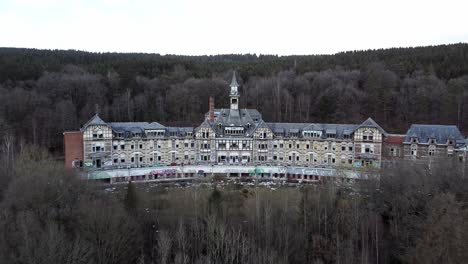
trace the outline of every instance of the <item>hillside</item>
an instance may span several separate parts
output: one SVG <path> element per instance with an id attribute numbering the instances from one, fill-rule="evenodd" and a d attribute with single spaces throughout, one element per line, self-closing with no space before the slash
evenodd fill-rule
<path id="1" fill-rule="evenodd" d="M 332 55 L 293 56 L 251 55 L 185 56 L 133 53 L 94 53 L 77 51 L 0 48 L 0 128 L 3 133 L 13 133 L 19 138 L 60 152 L 62 147 L 61 131 L 77 129 L 98 109 L 103 119 L 111 121 L 156 121 L 169 125 L 198 125 L 208 107 L 208 97 L 213 94 L 217 107 L 227 106 L 227 85 L 233 68 L 240 74 L 241 107 L 258 108 L 266 121 L 291 122 L 335 122 L 340 123 L 361 122 L 370 115 L 389 132 L 404 132 L 410 123 L 456 124 L 464 131 L 468 131 L 468 116 L 466 107 L 468 102 L 468 44 L 448 45 L 346 52 Z"/>

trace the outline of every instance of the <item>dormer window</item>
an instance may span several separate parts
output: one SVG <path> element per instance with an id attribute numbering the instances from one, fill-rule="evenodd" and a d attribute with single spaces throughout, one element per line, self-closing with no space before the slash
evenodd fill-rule
<path id="1" fill-rule="evenodd" d="M 433 145 L 431 146 L 429 146 L 428 151 L 428 155 L 431 156 L 435 156 L 436 151 L 436 147 Z"/>
<path id="2" fill-rule="evenodd" d="M 435 144 L 435 139 L 430 139 L 429 143 L 430 141 L 430 144 Z"/>
<path id="3" fill-rule="evenodd" d="M 218 129 L 221 129 L 222 127 L 221 123 L 218 123 Z"/>
<path id="4" fill-rule="evenodd" d="M 417 143 L 417 138 L 412 138 L 411 142 L 413 143 Z"/>
<path id="5" fill-rule="evenodd" d="M 417 145 L 413 145 L 415 144 L 411 145 L 411 155 L 414 157 L 418 156 L 417 155 Z"/>
<path id="6" fill-rule="evenodd" d="M 247 123 L 247 129 L 250 129 L 251 128 L 251 124 L 249 123 Z"/>

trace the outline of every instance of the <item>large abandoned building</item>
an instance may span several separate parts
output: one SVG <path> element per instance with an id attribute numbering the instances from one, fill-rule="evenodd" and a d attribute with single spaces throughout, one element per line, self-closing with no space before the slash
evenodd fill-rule
<path id="1" fill-rule="evenodd" d="M 401 159 L 424 160 L 440 157 L 452 157 L 465 161 L 466 141 L 456 126 L 434 125 L 412 125 L 405 136 L 389 134 L 373 120 L 369 118 L 360 124 L 289 123 L 271 123 L 263 121 L 261 113 L 254 109 L 239 109 L 240 96 L 238 90 L 239 86 L 234 73 L 230 87 L 230 104 L 228 108 L 214 108 L 214 100 L 210 97 L 209 110 L 203 122 L 197 127 L 168 127 L 156 122 L 105 122 L 96 114 L 78 131 L 64 133 L 66 167 L 122 168 L 135 167 L 147 167 L 163 165 L 215 164 L 230 165 L 247 165 L 348 168 L 369 167 L 380 168 L 384 160 Z"/>

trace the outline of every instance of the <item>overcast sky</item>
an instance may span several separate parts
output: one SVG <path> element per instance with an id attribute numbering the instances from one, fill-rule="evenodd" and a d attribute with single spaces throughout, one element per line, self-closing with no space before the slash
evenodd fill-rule
<path id="1" fill-rule="evenodd" d="M 341 1 L 335 0 L 307 1 L 287 0 L 283 1 L 267 0 L 164 0 L 100 0 L 78 1 L 56 0 L 0 0 L 0 47 L 22 47 L 48 49 L 73 49 L 104 52 L 138 52 L 191 55 L 245 53 L 289 55 L 294 54 L 327 54 L 351 50 L 415 46 L 468 42 L 468 0 L 413 1 L 407 0 L 353 0 Z"/>

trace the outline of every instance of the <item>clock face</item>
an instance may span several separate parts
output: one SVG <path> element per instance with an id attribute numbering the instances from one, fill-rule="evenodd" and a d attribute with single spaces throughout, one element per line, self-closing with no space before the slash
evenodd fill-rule
<path id="1" fill-rule="evenodd" d="M 237 87 L 231 87 L 231 93 L 237 93 Z"/>

